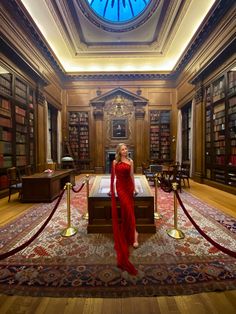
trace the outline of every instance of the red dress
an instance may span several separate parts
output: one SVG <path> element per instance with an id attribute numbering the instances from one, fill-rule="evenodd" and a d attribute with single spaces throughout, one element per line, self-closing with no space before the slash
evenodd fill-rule
<path id="1" fill-rule="evenodd" d="M 137 271 L 133 265 L 129 260 L 129 246 L 134 244 L 134 237 L 136 226 L 135 226 L 134 203 L 133 192 L 134 194 L 134 186 L 133 181 L 130 174 L 131 169 L 130 165 L 124 162 L 118 162 L 112 167 L 111 180 L 112 209 L 112 219 L 114 239 L 114 247 L 116 251 L 117 255 L 117 266 L 122 269 L 128 271 L 131 275 L 136 275 Z M 116 203 L 115 193 L 114 188 L 114 179 L 116 175 L 116 189 L 118 196 L 120 204 L 120 221 L 119 218 Z"/>

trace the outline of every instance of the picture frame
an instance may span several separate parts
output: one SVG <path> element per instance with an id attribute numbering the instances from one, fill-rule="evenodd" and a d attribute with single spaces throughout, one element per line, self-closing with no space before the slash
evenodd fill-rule
<path id="1" fill-rule="evenodd" d="M 118 118 L 116 119 L 112 119 L 111 122 L 111 138 L 114 139 L 126 139 L 128 136 L 128 120 L 125 118 Z"/>

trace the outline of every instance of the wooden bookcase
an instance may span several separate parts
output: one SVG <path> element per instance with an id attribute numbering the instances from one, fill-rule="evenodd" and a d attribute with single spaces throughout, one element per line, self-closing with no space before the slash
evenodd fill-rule
<path id="1" fill-rule="evenodd" d="M 0 196 L 1 194 L 1 190 L 7 186 L 5 186 L 6 176 L 6 169 L 13 166 L 19 167 L 23 175 L 26 164 L 27 165 L 31 165 L 34 169 L 35 165 L 35 90 L 20 78 L 6 70 L 5 72 L 0 74 Z"/>
<path id="2" fill-rule="evenodd" d="M 81 112 L 71 111 L 67 114 L 69 114 L 68 119 L 68 125 L 69 135 L 68 137 L 70 145 L 72 151 L 74 156 L 73 157 L 81 170 L 85 170 L 89 169 L 90 158 L 89 147 L 89 116 L 88 112 Z"/>
<path id="3" fill-rule="evenodd" d="M 170 155 L 171 150 L 170 139 L 170 111 L 168 110 L 151 110 L 150 113 L 150 160 L 157 161 L 155 162 L 169 161 L 171 156 Z"/>
<path id="4" fill-rule="evenodd" d="M 236 71 L 228 71 L 212 82 L 205 88 L 205 177 L 216 182 L 236 187 Z"/>
<path id="5" fill-rule="evenodd" d="M 185 162 L 190 160 L 190 151 L 191 133 L 191 117 L 192 113 L 191 106 L 191 102 L 187 104 L 181 109 L 182 113 L 182 161 Z"/>

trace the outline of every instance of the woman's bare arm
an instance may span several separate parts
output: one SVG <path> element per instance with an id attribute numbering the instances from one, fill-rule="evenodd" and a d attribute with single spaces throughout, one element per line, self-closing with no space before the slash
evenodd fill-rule
<path id="1" fill-rule="evenodd" d="M 134 194 L 137 195 L 138 193 L 136 190 L 135 186 L 134 171 L 134 167 L 133 160 L 130 160 L 131 166 L 130 175 L 132 179 L 134 188 Z"/>

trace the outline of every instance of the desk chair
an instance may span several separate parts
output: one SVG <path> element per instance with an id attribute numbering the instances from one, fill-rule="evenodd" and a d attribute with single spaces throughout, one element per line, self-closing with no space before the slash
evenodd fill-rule
<path id="1" fill-rule="evenodd" d="M 181 185 L 181 172 L 179 170 L 179 165 L 171 165 L 167 167 L 167 170 L 166 168 L 164 172 L 163 170 L 163 178 L 165 182 L 166 185 L 170 187 L 172 186 L 173 185 L 171 184 L 176 182 L 178 184 L 177 189 L 179 189 L 181 193 L 182 192 Z"/>
<path id="2" fill-rule="evenodd" d="M 186 186 L 185 183 L 186 180 L 189 188 L 190 188 L 190 182 L 189 184 L 190 174 L 190 163 L 188 162 L 183 162 L 181 165 L 180 169 L 181 177 L 182 182 L 183 180 L 184 187 Z"/>
<path id="3" fill-rule="evenodd" d="M 26 165 L 25 168 L 25 175 L 28 176 L 32 175 L 32 169 L 31 165 Z"/>
<path id="4" fill-rule="evenodd" d="M 162 176 L 162 172 L 163 168 L 162 165 L 159 165 L 151 164 L 148 169 L 144 170 L 144 173 L 146 177 L 149 182 L 154 182 L 155 180 L 155 175 L 157 174 L 158 177 L 161 177 Z"/>
<path id="5" fill-rule="evenodd" d="M 12 167 L 7 169 L 7 174 L 9 182 L 9 195 L 8 202 L 10 201 L 11 195 L 14 192 L 12 191 L 19 192 L 19 198 L 21 198 L 22 194 L 22 185 L 20 173 L 18 168 L 14 167 Z"/>

